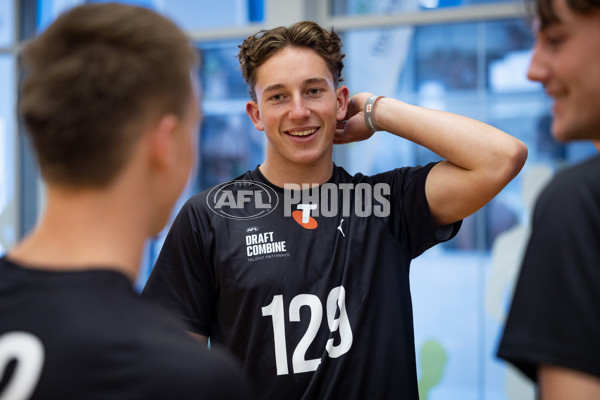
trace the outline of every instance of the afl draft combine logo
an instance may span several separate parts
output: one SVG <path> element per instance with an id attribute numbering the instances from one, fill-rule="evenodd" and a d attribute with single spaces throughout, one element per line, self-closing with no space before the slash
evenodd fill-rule
<path id="1" fill-rule="evenodd" d="M 238 220 L 249 220 L 259 218 L 267 215 L 273 211 L 277 206 L 279 201 L 277 194 L 274 189 L 263 183 L 247 180 L 241 180 L 226 182 L 216 186 L 210 190 L 207 196 L 207 204 L 213 212 L 223 217 Z"/>

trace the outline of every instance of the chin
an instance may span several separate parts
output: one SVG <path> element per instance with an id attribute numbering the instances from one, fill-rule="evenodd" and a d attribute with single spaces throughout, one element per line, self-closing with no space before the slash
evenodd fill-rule
<path id="1" fill-rule="evenodd" d="M 305 154 L 299 153 L 293 154 L 291 158 L 290 158 L 292 162 L 298 165 L 313 165 L 317 163 L 326 157 L 326 153 L 321 152 L 317 153 L 310 152 Z M 330 160 L 332 155 L 329 155 Z"/>
<path id="2" fill-rule="evenodd" d="M 577 119 L 568 124 L 568 121 L 555 121 L 552 126 L 552 136 L 558 141 L 562 143 L 578 140 L 592 140 L 600 138 L 600 121 L 596 121 Z"/>
<path id="3" fill-rule="evenodd" d="M 152 223 L 150 226 L 150 231 L 148 232 L 148 236 L 153 237 L 151 236 L 156 236 L 163 230 L 166 225 L 168 221 L 169 214 L 167 213 L 164 217 L 156 218 Z"/>
<path id="4" fill-rule="evenodd" d="M 301 165 L 308 165 L 315 164 L 318 159 L 319 158 L 313 157 L 294 157 L 292 160 L 294 164 Z"/>
<path id="5" fill-rule="evenodd" d="M 564 143 L 574 139 L 569 133 L 570 129 L 566 129 L 565 125 L 560 118 L 555 117 L 552 124 L 551 131 L 552 135 L 555 140 L 561 143 Z"/>

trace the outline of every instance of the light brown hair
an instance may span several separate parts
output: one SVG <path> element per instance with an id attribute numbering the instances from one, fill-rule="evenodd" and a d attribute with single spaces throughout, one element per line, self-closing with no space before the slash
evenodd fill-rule
<path id="1" fill-rule="evenodd" d="M 543 28 L 559 21 L 560 17 L 556 12 L 554 6 L 554 0 L 535 0 L 535 13 L 540 19 L 542 29 Z M 581 14 L 586 14 L 598 9 L 600 9 L 600 0 L 566 0 L 566 4 L 573 12 Z"/>
<path id="2" fill-rule="evenodd" d="M 143 125 L 166 114 L 172 114 L 182 117 L 193 93 L 191 73 L 197 62 L 197 57 L 186 36 L 173 22 L 149 9 L 113 3 L 80 5 L 58 17 L 45 31 L 26 46 L 23 55 L 27 74 L 22 93 L 21 110 L 26 127 L 36 152 L 42 175 L 49 182 L 72 186 L 102 186 L 110 183 L 121 170 L 140 136 Z"/>
<path id="3" fill-rule="evenodd" d="M 238 55 L 243 77 L 247 84 L 251 98 L 256 101 L 255 87 L 257 70 L 266 60 L 285 47 L 304 47 L 312 49 L 324 59 L 330 71 L 333 75 L 335 88 L 342 79 L 341 74 L 343 67 L 342 60 L 345 56 L 341 52 L 342 45 L 340 36 L 333 29 L 328 31 L 317 24 L 309 21 L 302 21 L 287 27 L 279 27 L 268 30 L 263 30 L 245 39 L 239 47 L 240 51 Z"/>

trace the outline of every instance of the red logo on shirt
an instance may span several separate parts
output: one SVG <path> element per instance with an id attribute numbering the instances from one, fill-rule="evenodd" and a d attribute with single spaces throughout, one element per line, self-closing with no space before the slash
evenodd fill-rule
<path id="1" fill-rule="evenodd" d="M 301 226 L 306 229 L 312 229 L 310 230 L 317 228 L 318 224 L 316 220 L 312 217 L 310 215 L 306 216 L 309 218 L 303 218 L 303 213 L 305 212 L 298 210 L 292 212 L 292 215 L 295 221 Z"/>

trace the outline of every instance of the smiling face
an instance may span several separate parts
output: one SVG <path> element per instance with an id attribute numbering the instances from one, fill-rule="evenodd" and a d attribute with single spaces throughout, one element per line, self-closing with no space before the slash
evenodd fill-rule
<path id="1" fill-rule="evenodd" d="M 553 112 L 554 116 L 552 131 L 555 138 L 560 141 L 600 138 L 600 10 L 596 9 L 586 14 L 576 13 L 567 6 L 565 0 L 554 0 L 553 4 L 558 20 L 542 27 L 537 33 L 534 53 L 528 73 L 528 78 L 542 83 L 548 94 L 554 98 Z"/>
<path id="2" fill-rule="evenodd" d="M 251 101 L 247 103 L 247 112 L 257 129 L 265 132 L 268 140 L 266 164 L 272 170 L 293 172 L 293 168 L 320 168 L 330 166 L 332 161 L 333 138 L 337 121 L 345 118 L 348 95 L 348 90 L 345 86 L 335 89 L 333 76 L 322 57 L 309 48 L 286 47 L 273 55 L 258 68 L 255 87 L 257 102 Z"/>

